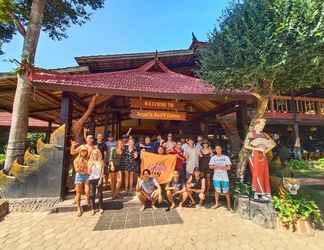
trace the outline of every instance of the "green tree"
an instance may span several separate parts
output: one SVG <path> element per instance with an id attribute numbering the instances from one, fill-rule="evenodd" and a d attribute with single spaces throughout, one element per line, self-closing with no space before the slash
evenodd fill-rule
<path id="1" fill-rule="evenodd" d="M 67 28 L 74 24 L 81 25 L 90 19 L 90 15 L 89 11 L 103 8 L 104 4 L 104 0 L 72 0 L 68 1 L 62 0 L 0 0 L 0 52 L 2 54 L 1 47 L 2 44 L 10 41 L 17 32 L 24 38 L 20 66 L 17 72 L 17 84 L 13 106 L 12 119 L 6 156 L 5 169 L 9 170 L 12 164 L 15 159 L 22 161 L 25 145 L 28 123 L 28 105 L 31 94 L 31 85 L 28 79 L 28 75 L 33 66 L 39 37 L 41 31 L 47 32 L 50 38 L 59 40 L 63 38 L 67 37 Z"/>
<path id="2" fill-rule="evenodd" d="M 313 86 L 324 86 L 324 4 L 322 0 L 245 0 L 233 2 L 225 11 L 219 21 L 219 25 L 209 34 L 209 46 L 200 53 L 201 68 L 198 73 L 202 78 L 212 83 L 218 88 L 249 90 L 256 97 L 257 105 L 249 127 L 249 133 L 254 129 L 256 119 L 263 118 L 268 104 L 268 95 L 284 93 Z M 243 171 L 249 153 L 242 147 L 239 158 L 239 174 L 242 179 Z"/>

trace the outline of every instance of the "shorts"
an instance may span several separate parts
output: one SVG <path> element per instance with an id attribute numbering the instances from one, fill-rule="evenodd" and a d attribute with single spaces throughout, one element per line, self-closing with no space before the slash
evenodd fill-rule
<path id="1" fill-rule="evenodd" d="M 82 184 L 87 182 L 89 177 L 89 175 L 80 173 L 76 173 L 75 178 L 75 184 Z"/>
<path id="2" fill-rule="evenodd" d="M 216 192 L 221 193 L 228 193 L 229 191 L 229 181 L 215 180 L 213 180 L 213 184 Z"/>

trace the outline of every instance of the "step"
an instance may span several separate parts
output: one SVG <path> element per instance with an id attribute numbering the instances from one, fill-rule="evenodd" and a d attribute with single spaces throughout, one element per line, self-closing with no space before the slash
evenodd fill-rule
<path id="1" fill-rule="evenodd" d="M 107 191 L 104 191 L 103 196 L 104 210 L 116 210 L 124 208 L 140 208 L 141 205 L 138 199 L 135 194 L 136 193 L 131 193 L 126 195 L 122 195 L 122 198 L 113 200 L 111 198 L 111 192 Z M 73 195 L 68 195 L 64 201 L 60 202 L 57 204 L 55 206 L 50 212 L 54 213 L 65 212 L 76 212 L 77 210 Z M 83 199 L 81 200 L 81 204 L 83 211 L 89 211 L 89 207 L 86 203 L 86 201 L 83 195 Z"/>

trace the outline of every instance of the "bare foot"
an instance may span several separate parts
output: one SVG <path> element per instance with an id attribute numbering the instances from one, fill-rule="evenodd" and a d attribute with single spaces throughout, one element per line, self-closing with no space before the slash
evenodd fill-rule
<path id="1" fill-rule="evenodd" d="M 143 205 L 140 209 L 140 210 L 142 213 L 145 209 L 145 205 Z"/>
<path id="2" fill-rule="evenodd" d="M 81 217 L 82 215 L 82 214 L 81 210 L 78 210 L 77 215 L 77 217 Z"/>
<path id="3" fill-rule="evenodd" d="M 103 209 L 99 209 L 99 214 L 103 214 L 104 212 L 104 210 Z"/>
<path id="4" fill-rule="evenodd" d="M 217 204 L 211 207 L 214 209 L 220 208 L 219 207 L 219 205 Z"/>
<path id="5" fill-rule="evenodd" d="M 152 205 L 152 208 L 155 210 L 158 208 L 154 205 Z"/>
<path id="6" fill-rule="evenodd" d="M 182 202 L 178 204 L 180 205 L 177 207 L 181 209 L 182 207 L 183 209 L 183 203 Z"/>
<path id="7" fill-rule="evenodd" d="M 96 211 L 94 210 L 92 210 L 91 213 L 91 215 L 95 215 Z"/>
<path id="8" fill-rule="evenodd" d="M 173 203 L 170 208 L 173 209 L 177 206 Z"/>

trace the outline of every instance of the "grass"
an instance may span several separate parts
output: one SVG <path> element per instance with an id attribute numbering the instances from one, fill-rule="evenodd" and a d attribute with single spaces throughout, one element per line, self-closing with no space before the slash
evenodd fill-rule
<path id="1" fill-rule="evenodd" d="M 324 178 L 324 169 L 316 168 L 312 168 L 308 169 L 301 169 L 295 170 L 297 169 L 291 170 L 294 174 L 294 177 L 299 177 L 316 178 Z"/>

